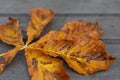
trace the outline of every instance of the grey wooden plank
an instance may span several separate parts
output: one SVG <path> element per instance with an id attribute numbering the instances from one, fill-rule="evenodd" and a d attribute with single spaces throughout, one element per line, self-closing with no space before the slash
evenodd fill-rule
<path id="1" fill-rule="evenodd" d="M 116 45 L 112 44 L 111 46 L 111 44 L 107 44 L 106 47 L 107 51 L 111 54 L 117 58 L 116 62 L 112 65 L 108 71 L 104 71 L 98 72 L 90 76 L 86 76 L 78 74 L 72 70 L 68 68 L 69 67 L 65 64 L 64 64 L 68 74 L 69 74 L 69 75 L 71 79 L 72 80 L 119 80 L 120 78 L 120 54 L 119 55 L 120 49 L 120 45 Z M 25 60 L 24 53 L 22 50 L 21 53 L 20 51 L 12 62 L 0 76 L 0 80 L 30 80 L 30 78 L 27 72 L 27 68 Z M 0 48 L 3 47 L 4 47 L 4 48 L 0 50 L 0 52 L 7 48 L 12 48 L 11 46 L 3 45 L 5 46 L 1 45 L 5 43 L 0 42 L 1 43 Z"/>
<path id="2" fill-rule="evenodd" d="M 0 13 L 28 13 L 28 10 L 31 8 L 43 7 L 50 8 L 54 9 L 56 13 L 120 13 L 120 8 L 119 10 L 120 5 L 118 4 L 120 4 L 120 0 L 108 0 L 110 1 L 104 0 L 0 0 Z"/>

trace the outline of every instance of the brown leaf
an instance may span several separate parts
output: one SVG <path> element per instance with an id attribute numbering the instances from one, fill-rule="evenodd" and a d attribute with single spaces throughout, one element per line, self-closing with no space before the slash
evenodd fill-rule
<path id="1" fill-rule="evenodd" d="M 12 45 L 16 46 L 20 45 L 24 45 L 24 43 L 22 39 L 22 36 L 21 31 L 19 27 L 19 21 L 17 19 L 10 17 L 9 18 L 9 22 L 5 24 L 1 24 L 0 27 L 0 39 L 5 42 Z"/>
<path id="2" fill-rule="evenodd" d="M 54 14 L 53 10 L 49 9 L 41 8 L 37 8 L 39 9 L 32 9 L 31 12 L 31 17 L 27 30 L 28 39 L 26 44 L 29 44 L 34 38 L 38 37 L 43 30 L 46 25 L 53 19 L 54 15 Z"/>
<path id="3" fill-rule="evenodd" d="M 55 58 L 53 58 L 45 54 L 39 50 L 31 49 L 27 48 L 25 51 L 26 61 L 27 61 L 28 69 L 30 75 L 32 79 L 33 80 L 69 80 L 69 79 L 68 75 L 67 75 L 65 70 L 62 64 L 62 61 Z"/>
<path id="4" fill-rule="evenodd" d="M 1 60 L 0 61 L 0 75 L 2 73 L 7 65 L 11 63 L 11 62 L 14 58 L 19 49 L 20 48 L 16 47 L 15 48 L 4 53 L 5 55 L 1 57 L 3 59 Z"/>
<path id="5" fill-rule="evenodd" d="M 84 74 L 86 75 L 91 74 L 97 71 L 103 70 L 107 70 L 111 64 L 115 61 L 115 58 L 110 55 L 106 53 L 105 49 L 105 45 L 104 44 L 99 38 L 103 31 L 100 29 L 99 29 L 97 25 L 93 23 L 88 23 L 84 21 L 71 21 L 73 22 L 69 22 L 60 30 L 62 31 L 52 31 L 47 34 L 36 42 L 30 45 L 29 48 L 34 48 L 34 49 L 43 51 L 44 53 L 54 57 L 60 56 L 61 57 L 67 62 L 70 67 L 79 73 Z"/>

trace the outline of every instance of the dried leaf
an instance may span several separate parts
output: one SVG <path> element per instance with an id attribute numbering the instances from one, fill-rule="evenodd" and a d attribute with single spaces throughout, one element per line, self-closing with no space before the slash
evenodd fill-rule
<path id="1" fill-rule="evenodd" d="M 19 49 L 20 48 L 16 47 L 15 48 L 4 53 L 5 55 L 1 57 L 3 59 L 1 60 L 0 61 L 0 75 L 2 73 L 7 65 L 11 63 L 11 62 L 14 58 Z"/>
<path id="2" fill-rule="evenodd" d="M 58 32 L 56 31 L 52 31 L 47 34 L 39 40 L 36 42 L 30 45 L 29 48 L 34 48 L 34 49 L 43 51 L 44 53 L 54 57 L 61 56 L 67 62 L 70 67 L 79 73 L 84 74 L 86 75 L 91 74 L 97 71 L 103 70 L 107 70 L 111 64 L 115 61 L 115 58 L 110 55 L 106 53 L 105 49 L 105 45 L 104 44 L 99 38 L 103 31 L 96 26 L 96 24 L 84 22 L 85 21 L 71 21 L 73 22 L 68 22 L 62 29 L 62 30 Z"/>
<path id="3" fill-rule="evenodd" d="M 24 45 L 22 38 L 21 31 L 19 27 L 19 21 L 17 19 L 10 17 L 9 18 L 9 22 L 5 24 L 1 24 L 0 27 L 0 39 L 5 42 L 12 45 L 16 46 L 20 45 Z"/>
<path id="4" fill-rule="evenodd" d="M 113 57 L 105 51 L 105 44 L 100 40 L 99 39 L 103 32 L 103 30 L 99 29 L 98 24 L 99 23 L 92 23 L 80 20 L 78 21 L 72 21 L 65 24 L 63 28 L 59 31 L 51 31 L 36 42 L 29 45 L 28 45 L 32 40 L 40 35 L 46 25 L 52 20 L 54 16 L 54 12 L 50 9 L 40 8 L 36 9 L 32 9 L 31 12 L 31 17 L 27 30 L 28 39 L 25 46 L 24 47 L 24 43 L 22 40 L 21 30 L 19 28 L 19 24 L 18 20 L 13 18 L 9 17 L 9 23 L 0 25 L 0 39 L 5 42 L 12 45 L 17 46 L 13 49 L 8 51 L 9 52 L 3 53 L 6 54 L 2 56 L 2 60 L 0 62 L 0 73 L 2 73 L 5 67 L 12 61 L 16 54 L 18 50 L 26 49 L 25 50 L 25 54 L 29 73 L 32 79 L 33 80 L 69 80 L 69 78 L 63 66 L 63 62 L 60 60 L 52 57 L 57 57 L 57 56 L 61 57 L 66 61 L 70 68 L 81 74 L 87 75 L 92 74 L 95 72 L 103 70 L 108 70 L 109 66 L 115 61 L 115 58 Z"/>
<path id="5" fill-rule="evenodd" d="M 47 55 L 46 55 L 43 53 L 41 51 L 27 48 L 25 51 L 26 59 L 29 71 L 30 77 L 31 75 L 32 80 L 69 80 L 69 79 L 68 75 L 67 75 L 65 70 L 62 64 L 62 61 L 51 57 Z"/>
<path id="6" fill-rule="evenodd" d="M 28 37 L 27 44 L 29 44 L 34 38 L 38 37 L 43 30 L 46 25 L 53 19 L 54 15 L 54 14 L 53 10 L 49 9 L 41 8 L 37 8 L 39 9 L 32 9 L 31 12 L 31 18 L 27 29 L 27 33 Z"/>
<path id="7" fill-rule="evenodd" d="M 99 39 L 99 38 L 103 32 L 103 30 L 101 29 L 99 29 L 98 25 L 99 26 L 98 22 L 94 23 L 87 22 L 82 20 L 78 20 L 80 21 L 71 21 L 65 24 L 61 30 L 62 31 L 66 33 L 67 35 L 66 39 L 74 39 L 82 37 L 83 35 L 86 36 L 91 36 L 92 38 Z"/>

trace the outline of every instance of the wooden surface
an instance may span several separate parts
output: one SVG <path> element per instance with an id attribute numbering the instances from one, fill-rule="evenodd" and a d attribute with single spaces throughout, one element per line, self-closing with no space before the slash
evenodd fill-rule
<path id="1" fill-rule="evenodd" d="M 71 79 L 72 80 L 119 80 L 120 78 L 120 34 L 119 36 L 120 32 L 119 26 L 120 24 L 120 16 L 118 15 L 100 15 L 96 14 L 92 15 L 86 14 L 88 15 L 56 15 L 52 22 L 47 25 L 41 36 L 43 36 L 43 35 L 51 30 L 59 30 L 63 25 L 65 23 L 72 20 L 77 20 L 82 19 L 87 21 L 96 22 L 96 19 L 99 23 L 101 28 L 103 28 L 105 30 L 103 35 L 101 39 L 106 43 L 106 48 L 108 52 L 117 58 L 116 62 L 112 65 L 108 71 L 104 71 L 98 72 L 90 76 L 85 76 L 78 74 L 72 70 L 68 68 L 69 67 L 65 64 L 66 69 Z M 27 68 L 24 55 L 24 51 L 20 51 L 10 65 L 7 67 L 2 75 L 0 75 L 0 80 L 30 80 L 30 78 L 27 72 Z M 28 21 L 29 21 L 29 16 L 25 14 L 23 15 L 18 15 L 18 17 L 15 13 L 15 17 L 13 13 L 12 16 L 20 20 L 20 26 L 22 29 L 26 29 Z M 13 47 L 9 46 L 1 41 L 0 42 L 0 52 L 5 52 L 7 50 L 12 48 Z M 9 16 L 0 16 L 0 23 L 4 23 L 7 21 L 7 17 Z M 24 35 L 24 41 L 27 38 L 25 34 Z"/>
<path id="2" fill-rule="evenodd" d="M 28 13 L 28 11 L 30 8 L 43 7 L 50 8 L 54 9 L 56 13 L 120 13 L 120 0 L 0 0 L 0 13 Z"/>

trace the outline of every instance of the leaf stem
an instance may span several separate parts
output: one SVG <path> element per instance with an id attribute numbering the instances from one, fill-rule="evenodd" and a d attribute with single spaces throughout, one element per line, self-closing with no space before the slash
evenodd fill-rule
<path id="1" fill-rule="evenodd" d="M 24 49 L 28 47 L 28 45 L 25 45 L 19 49 L 19 51 Z M 1 57 L 7 54 L 8 53 L 1 53 L 0 56 Z"/>
<path id="2" fill-rule="evenodd" d="M 22 50 L 28 47 L 28 45 L 25 45 L 18 50 Z"/>

